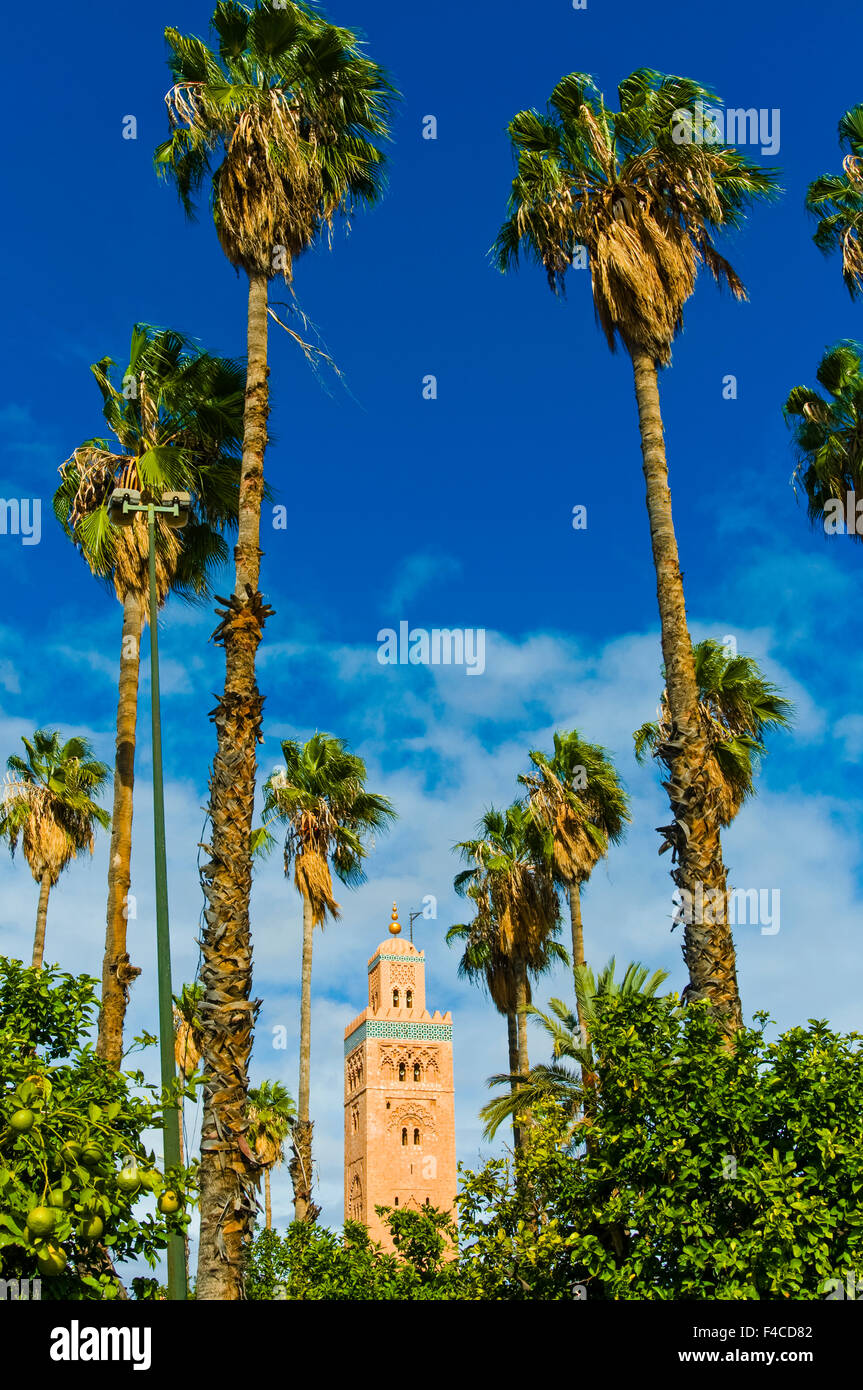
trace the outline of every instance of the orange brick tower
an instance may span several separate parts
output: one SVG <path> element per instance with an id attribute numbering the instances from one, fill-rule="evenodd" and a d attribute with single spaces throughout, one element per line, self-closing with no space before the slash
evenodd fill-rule
<path id="1" fill-rule="evenodd" d="M 345 1217 L 366 1223 L 372 1238 L 391 1250 L 389 1234 L 375 1213 L 375 1205 L 420 1207 L 425 1201 L 443 1210 L 453 1210 L 457 1187 L 455 1154 L 452 1016 L 426 1010 L 424 953 L 399 936 L 401 929 L 394 904 L 389 940 L 381 943 L 368 963 L 368 1006 L 345 1030 Z"/>

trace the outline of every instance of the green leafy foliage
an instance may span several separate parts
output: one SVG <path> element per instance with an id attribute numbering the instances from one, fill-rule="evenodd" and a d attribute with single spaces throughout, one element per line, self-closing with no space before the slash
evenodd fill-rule
<path id="1" fill-rule="evenodd" d="M 136 1211 L 138 1202 L 170 1185 L 187 1199 L 191 1173 L 159 1174 L 141 1139 L 145 1131 L 161 1127 L 161 1107 L 143 1095 L 143 1075 L 115 1071 L 83 1043 L 95 1013 L 94 979 L 66 974 L 54 968 L 35 971 L 0 956 L 0 1053 L 4 1060 L 0 1107 L 0 1274 L 5 1278 L 43 1278 L 43 1297 L 67 1300 L 116 1298 L 121 1290 L 113 1265 L 131 1257 L 143 1258 L 153 1267 L 170 1231 L 181 1232 L 189 1220 L 182 1209 L 172 1218 Z"/>
<path id="2" fill-rule="evenodd" d="M 587 1120 L 573 1141 L 566 1138 L 565 1115 L 550 1106 L 529 1132 L 514 1169 L 507 1160 L 494 1160 L 478 1175 L 467 1174 L 459 1201 L 462 1296 L 485 1298 L 572 1298 L 575 1284 L 585 1285 L 588 1299 L 811 1300 L 825 1297 L 830 1280 L 863 1273 L 863 1077 L 860 1034 L 840 1035 L 818 1020 L 768 1043 L 762 1027 L 742 1031 L 732 1051 L 722 1048 L 720 1024 L 699 1006 L 682 1013 L 663 999 L 617 995 L 599 1004 L 591 1030 L 599 1084 Z"/>
<path id="3" fill-rule="evenodd" d="M 293 1223 L 284 1235 L 265 1230 L 259 1232 L 252 1247 L 246 1289 L 249 1300 L 425 1300 L 457 1297 L 457 1265 L 446 1260 L 447 1250 L 451 1251 L 454 1228 L 449 1214 L 427 1206 L 421 1210 L 378 1208 L 388 1223 L 397 1252 L 391 1255 L 370 1240 L 366 1226 L 347 1221 L 341 1234 L 311 1223 Z"/>

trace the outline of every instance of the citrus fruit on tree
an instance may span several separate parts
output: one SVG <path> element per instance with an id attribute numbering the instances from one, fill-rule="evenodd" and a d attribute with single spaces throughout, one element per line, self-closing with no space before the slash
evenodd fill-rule
<path id="1" fill-rule="evenodd" d="M 133 1194 L 140 1188 L 140 1180 L 137 1168 L 130 1166 L 126 1166 L 117 1174 L 116 1181 L 118 1188 L 123 1192 L 127 1194 Z"/>
<path id="2" fill-rule="evenodd" d="M 79 1227 L 79 1235 L 80 1239 L 86 1242 L 97 1240 L 101 1237 L 104 1231 L 104 1223 L 101 1217 L 97 1215 L 92 1215 L 84 1218 Z"/>
<path id="3" fill-rule="evenodd" d="M 69 1192 L 60 1188 L 50 1189 L 47 1199 L 48 1205 L 53 1208 L 68 1208 L 70 1201 L 70 1196 Z"/>
<path id="4" fill-rule="evenodd" d="M 12 1114 L 9 1121 L 10 1127 L 20 1133 L 26 1133 L 32 1128 L 35 1121 L 35 1115 L 33 1111 L 29 1109 L 19 1109 Z"/>
<path id="5" fill-rule="evenodd" d="M 98 1145 L 92 1144 L 87 1144 L 83 1149 L 81 1157 L 84 1164 L 88 1167 L 92 1168 L 98 1166 L 104 1159 L 104 1154 L 102 1150 Z"/>
<path id="6" fill-rule="evenodd" d="M 66 1267 L 66 1250 L 54 1241 L 49 1241 L 39 1248 L 36 1258 L 38 1267 L 41 1273 L 49 1277 L 59 1275 Z"/>
<path id="7" fill-rule="evenodd" d="M 73 1141 L 67 1141 L 61 1148 L 60 1155 L 63 1161 L 73 1165 L 77 1164 L 80 1160 L 82 1156 L 83 1150 L 81 1145 Z"/>
<path id="8" fill-rule="evenodd" d="M 47 1236 L 53 1231 L 57 1220 L 57 1214 L 54 1208 L 47 1206 L 36 1206 L 27 1214 L 26 1223 L 29 1233 L 34 1236 Z"/>
<path id="9" fill-rule="evenodd" d="M 179 1197 L 176 1191 L 172 1189 L 168 1189 L 160 1195 L 157 1203 L 159 1211 L 163 1214 L 174 1214 L 179 1210 L 181 1205 Z"/>

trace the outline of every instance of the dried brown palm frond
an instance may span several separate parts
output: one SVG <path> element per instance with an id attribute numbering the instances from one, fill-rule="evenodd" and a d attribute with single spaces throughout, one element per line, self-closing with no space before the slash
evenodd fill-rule
<path id="1" fill-rule="evenodd" d="M 586 827 L 587 819 L 584 804 L 574 805 L 562 783 L 550 767 L 546 766 L 541 775 L 528 774 L 521 779 L 527 788 L 532 812 L 538 824 L 551 831 L 555 869 L 563 882 L 570 883 L 589 876 L 602 854 L 601 849 Z"/>
<path id="2" fill-rule="evenodd" d="M 503 1014 L 514 1013 L 518 1006 L 518 984 L 516 968 L 513 960 L 502 952 L 495 952 L 486 970 L 486 981 L 490 997 L 498 1011 Z M 529 977 L 524 982 L 527 1004 L 532 1003 L 532 995 Z"/>
<path id="3" fill-rule="evenodd" d="M 173 1009 L 175 1063 L 179 1074 L 183 1080 L 195 1072 L 201 1057 L 201 1052 L 197 1031 L 192 1024 L 183 1018 L 175 1005 Z"/>
<path id="4" fill-rule="evenodd" d="M 76 532 L 83 521 L 105 507 L 114 489 L 133 489 L 145 493 L 135 457 L 115 454 L 89 443 L 76 449 L 59 470 L 61 477 L 77 479 L 77 488 L 69 517 L 69 524 Z M 130 527 L 113 528 L 111 532 L 114 589 L 121 603 L 129 592 L 146 596 L 149 591 L 149 541 L 147 519 L 139 513 Z M 156 578 L 157 598 L 160 608 L 166 600 L 181 551 L 181 544 L 176 533 L 156 517 L 157 542 L 156 557 Z M 147 396 L 142 392 L 141 403 L 143 411 Z M 145 605 L 144 620 L 148 621 L 149 614 Z"/>
<path id="5" fill-rule="evenodd" d="M 740 787 L 728 781 L 723 773 L 714 751 L 717 746 L 726 742 L 735 731 L 716 717 L 703 700 L 699 705 L 699 714 L 707 751 L 703 769 L 707 804 L 716 814 L 722 826 L 728 826 L 736 818 L 744 799 L 744 793 Z M 672 724 L 666 692 L 663 691 L 659 708 L 657 753 L 661 758 L 663 749 L 672 742 Z"/>
<path id="6" fill-rule="evenodd" d="M 306 140 L 300 133 L 301 112 L 298 105 L 277 88 L 269 89 L 267 106 L 258 104 L 245 108 L 238 118 L 223 161 L 214 175 L 214 206 L 219 240 L 230 261 L 250 272 L 272 273 L 279 267 L 274 258 L 276 247 L 285 247 L 286 259 L 283 268 L 287 280 L 291 278 L 291 262 L 314 242 L 323 221 L 330 222 L 333 210 L 323 207 L 323 186 L 318 162 L 310 156 L 316 137 L 311 129 Z M 194 91 L 186 89 L 183 100 L 191 109 L 181 115 L 181 119 L 193 125 L 198 121 Z"/>
<path id="7" fill-rule="evenodd" d="M 294 880 L 296 888 L 309 903 L 311 908 L 313 925 L 323 925 L 327 914 L 335 921 L 340 918 L 340 908 L 333 895 L 333 887 L 328 858 L 316 848 L 302 848 L 294 859 Z"/>
<path id="8" fill-rule="evenodd" d="M 131 482 L 126 481 L 126 475 L 132 462 L 127 456 L 115 454 L 93 445 L 84 445 L 77 448 L 58 470 L 63 477 L 73 470 L 78 478 L 78 485 L 69 518 L 70 524 L 73 528 L 85 517 L 104 505 L 115 488 L 133 486 Z"/>
<path id="9" fill-rule="evenodd" d="M 263 1168 L 269 1168 L 280 1165 L 284 1160 L 284 1147 L 276 1143 L 273 1138 L 263 1131 L 258 1131 L 254 1140 L 254 1150 Z M 254 1106 L 250 1106 L 248 1113 L 251 1127 L 255 1126 L 260 1115 Z"/>
<path id="10" fill-rule="evenodd" d="M 530 863 L 515 862 L 506 874 L 491 876 L 489 887 L 492 911 L 499 926 L 501 945 L 506 953 L 519 955 L 528 965 L 541 954 L 543 945 L 548 935 L 549 923 L 556 920 L 558 913 L 557 897 L 551 874 Z"/>
<path id="11" fill-rule="evenodd" d="M 114 574 L 114 587 L 121 602 L 129 591 L 149 595 L 149 546 L 148 523 L 143 514 L 137 514 L 131 527 L 124 527 L 118 536 Z M 156 551 L 156 594 L 159 607 L 163 605 L 167 597 L 180 553 L 180 543 L 175 532 L 156 519 L 157 540 Z M 144 617 L 148 620 L 149 614 L 145 608 Z"/>
<path id="12" fill-rule="evenodd" d="M 38 882 L 48 873 L 51 885 L 55 885 L 69 862 L 76 857 L 78 848 L 87 848 L 92 855 L 94 844 L 92 827 L 85 824 L 82 817 L 69 810 L 64 811 L 66 824 L 59 823 L 55 813 L 56 799 L 47 787 L 27 783 L 6 775 L 3 791 L 3 810 L 9 826 L 7 833 L 10 848 L 14 854 L 20 835 L 22 851 L 34 879 Z"/>
<path id="13" fill-rule="evenodd" d="M 673 222 L 666 217 L 658 221 L 652 209 L 636 196 L 622 197 L 616 190 L 603 196 L 608 205 L 603 219 L 597 220 L 595 207 L 591 208 L 586 221 L 584 244 L 588 245 L 597 316 L 611 346 L 616 330 L 627 344 L 649 351 L 658 360 L 668 359 L 670 346 L 682 320 L 684 305 L 694 289 L 697 267 L 696 256 L 688 239 L 678 233 Z"/>

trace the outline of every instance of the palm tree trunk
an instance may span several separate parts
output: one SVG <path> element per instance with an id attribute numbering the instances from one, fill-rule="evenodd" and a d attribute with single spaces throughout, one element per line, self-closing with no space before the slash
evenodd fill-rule
<path id="1" fill-rule="evenodd" d="M 313 1126 L 310 1120 L 311 987 L 314 925 L 312 908 L 308 898 L 303 897 L 303 941 L 301 978 L 300 1065 L 297 1110 L 297 1120 L 293 1127 L 292 1136 L 293 1157 L 289 1166 L 294 1192 L 295 1221 L 315 1221 L 319 1209 L 312 1201 L 312 1140 Z"/>
<path id="2" fill-rule="evenodd" d="M 32 968 L 41 970 L 43 961 L 48 902 L 51 885 L 51 878 L 50 871 L 46 870 L 43 874 L 40 883 L 40 890 L 37 910 L 36 925 L 32 962 Z"/>
<path id="3" fill-rule="evenodd" d="M 517 1049 L 518 1071 L 521 1076 L 526 1076 L 529 1071 L 529 1063 L 527 1041 L 527 1016 L 524 1010 L 529 1002 L 528 993 L 527 971 L 523 959 L 517 958 L 515 965 L 516 990 L 517 1038 Z"/>
<path id="4" fill-rule="evenodd" d="M 586 966 L 580 896 L 581 884 L 580 880 L 575 880 L 569 887 L 572 939 L 572 959 L 574 975 L 577 981 L 577 968 Z M 587 1033 L 579 1001 L 579 993 L 576 987 L 576 1010 L 582 1046 L 587 1044 Z"/>
<path id="5" fill-rule="evenodd" d="M 202 937 L 202 1065 L 208 1079 L 204 1087 L 200 1179 L 201 1230 L 196 1298 L 222 1301 L 242 1299 L 246 1249 L 256 1214 L 256 1164 L 245 1140 L 248 1068 L 257 1003 L 251 1000 L 252 954 L 249 915 L 251 883 L 250 838 L 254 805 L 257 743 L 260 738 L 263 703 L 256 684 L 255 658 L 268 610 L 258 590 L 260 563 L 260 520 L 268 411 L 267 320 L 267 279 L 263 273 L 249 273 L 246 391 L 234 592 L 219 611 L 221 621 L 214 638 L 225 648 L 225 689 L 210 717 L 217 729 L 217 747 L 210 780 L 210 817 L 213 834 L 209 860 L 202 869 L 202 887 L 208 903 Z"/>
<path id="6" fill-rule="evenodd" d="M 665 680 L 672 726 L 671 739 L 663 751 L 671 771 L 666 785 L 674 823 L 664 831 L 675 865 L 671 875 L 692 910 L 685 928 L 683 955 L 689 974 L 688 999 L 707 999 L 730 1032 L 742 1026 L 742 1012 L 737 982 L 734 943 L 727 919 L 727 890 L 717 809 L 707 774 L 707 746 L 700 724 L 698 694 L 668 483 L 656 364 L 647 353 L 632 352 L 649 520 L 661 622 Z"/>
<path id="7" fill-rule="evenodd" d="M 526 1077 L 529 1071 L 529 1063 L 527 1041 L 527 1016 L 524 1010 L 529 1001 L 527 971 L 523 960 L 518 956 L 514 963 L 516 1011 L 516 1037 L 517 1063 L 516 1070 L 521 1077 Z M 523 1142 L 525 1129 L 530 1122 L 529 1114 L 523 1114 L 517 1134 L 514 1129 L 514 1146 L 519 1149 Z"/>
<path id="8" fill-rule="evenodd" d="M 272 1230 L 271 1192 L 271 1182 L 270 1167 L 268 1166 L 264 1169 L 265 1193 L 265 1224 L 267 1230 Z"/>
<path id="9" fill-rule="evenodd" d="M 518 1033 L 518 1025 L 516 1013 L 510 1010 L 506 1014 L 507 1022 L 509 1066 L 511 1080 L 510 1084 L 513 1094 L 518 1088 L 518 1083 L 515 1077 L 519 1070 Z M 513 1141 L 516 1148 L 521 1146 L 521 1132 L 517 1123 L 513 1119 Z"/>
<path id="10" fill-rule="evenodd" d="M 143 602 L 141 594 L 129 591 L 124 598 L 122 638 L 117 713 L 111 835 L 108 875 L 107 918 L 102 980 L 102 994 L 96 1052 L 118 1069 L 121 1063 L 123 1050 L 123 1029 L 127 1000 L 128 964 L 126 960 L 128 896 L 130 891 L 134 778 L 141 636 L 143 625 Z M 122 980 L 118 973 L 125 966 Z"/>

